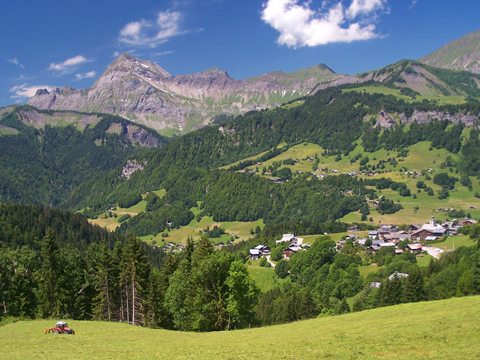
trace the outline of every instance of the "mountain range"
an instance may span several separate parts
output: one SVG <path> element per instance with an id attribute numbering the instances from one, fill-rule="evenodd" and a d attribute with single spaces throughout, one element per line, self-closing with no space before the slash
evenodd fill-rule
<path id="1" fill-rule="evenodd" d="M 90 89 L 78 90 L 66 87 L 52 90 L 39 89 L 34 97 L 30 99 L 29 104 L 40 109 L 53 110 L 68 110 L 116 114 L 154 129 L 168 135 L 185 133 L 210 123 L 217 115 L 239 115 L 249 111 L 275 107 L 312 94 L 321 89 L 346 84 L 373 82 L 389 85 L 414 95 L 420 95 L 428 97 L 437 96 L 475 97 L 480 95 L 480 76 L 472 73 L 480 73 L 480 32 L 475 32 L 444 47 L 419 61 L 404 60 L 384 68 L 359 75 L 336 74 L 331 68 L 322 64 L 290 73 L 274 72 L 244 80 L 235 80 L 225 71 L 214 68 L 201 72 L 183 75 L 172 75 L 160 66 L 150 61 L 139 59 L 126 53 L 117 57 Z"/>
<path id="2" fill-rule="evenodd" d="M 128 54 L 122 54 L 112 63 L 90 89 L 78 90 L 67 88 L 57 88 L 50 92 L 45 89 L 38 90 L 36 95 L 28 103 L 40 109 L 63 110 L 73 110 L 85 112 L 96 112 L 117 114 L 157 130 L 169 129 L 175 133 L 187 132 L 206 124 L 215 116 L 221 114 L 239 114 L 254 110 L 275 106 L 309 94 L 324 82 L 331 82 L 337 84 L 343 81 L 343 77 L 336 74 L 325 65 L 319 65 L 292 73 L 276 72 L 245 80 L 233 80 L 227 72 L 214 68 L 198 73 L 174 76 L 156 64 L 146 60 L 138 59 Z"/>

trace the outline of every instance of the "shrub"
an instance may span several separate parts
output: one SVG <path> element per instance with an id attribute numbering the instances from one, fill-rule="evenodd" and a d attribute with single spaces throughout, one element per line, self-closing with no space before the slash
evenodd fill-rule
<path id="1" fill-rule="evenodd" d="M 287 277 L 289 273 L 289 262 L 285 260 L 282 259 L 276 264 L 275 271 L 278 277 L 283 279 Z"/>

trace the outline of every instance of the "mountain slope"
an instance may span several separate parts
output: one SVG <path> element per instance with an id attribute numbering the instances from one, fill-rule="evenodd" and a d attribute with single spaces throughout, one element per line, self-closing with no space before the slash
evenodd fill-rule
<path id="1" fill-rule="evenodd" d="M 65 352 L 66 347 L 75 353 L 75 359 L 142 359 L 146 358 L 193 359 L 248 359 L 260 357 L 267 359 L 296 359 L 343 358 L 378 359 L 392 358 L 399 359 L 474 359 L 480 357 L 477 335 L 480 329 L 480 296 L 406 304 L 332 317 L 328 317 L 269 327 L 235 331 L 204 333 L 179 332 L 141 328 L 125 324 L 76 321 L 68 322 L 77 331 L 75 336 L 63 336 L 43 335 L 42 330 L 53 325 L 53 321 L 24 321 L 0 327 L 0 346 L 10 359 L 37 358 L 41 355 L 47 358 Z"/>
<path id="2" fill-rule="evenodd" d="M 465 36 L 459 39 L 447 44 L 436 51 L 419 60 L 422 62 L 429 65 L 441 68 L 463 71 L 467 71 L 475 73 L 480 73 L 480 31 L 476 31 Z"/>
<path id="3" fill-rule="evenodd" d="M 87 179 L 100 176 L 122 166 L 129 157 L 147 148 L 160 147 L 166 141 L 152 130 L 111 115 L 87 114 L 69 112 L 41 111 L 27 106 L 2 109 L 0 113 L 0 192 L 0 200 L 58 205 L 66 205 L 62 201 L 69 192 Z"/>
<path id="4" fill-rule="evenodd" d="M 408 60 L 403 60 L 396 63 L 360 76 L 361 82 L 370 81 L 376 82 L 402 90 L 406 94 L 415 94 L 430 97 L 454 96 L 473 97 L 480 97 L 480 75 L 466 72 L 453 71 L 429 66 L 416 61 Z"/>
<path id="5" fill-rule="evenodd" d="M 192 74 L 173 76 L 159 66 L 149 61 L 139 59 L 124 53 L 116 59 L 96 82 L 91 89 L 77 90 L 69 88 L 58 88 L 51 92 L 45 89 L 40 90 L 28 103 L 42 109 L 55 109 L 118 114 L 132 120 L 158 130 L 169 129 L 181 132 L 206 124 L 216 115 L 224 113 L 231 114 L 238 114 L 261 108 L 273 107 L 310 93 L 320 83 L 342 78 L 326 66 L 321 65 L 289 74 L 277 72 L 242 81 L 233 79 L 224 71 L 215 68 L 202 72 Z"/>

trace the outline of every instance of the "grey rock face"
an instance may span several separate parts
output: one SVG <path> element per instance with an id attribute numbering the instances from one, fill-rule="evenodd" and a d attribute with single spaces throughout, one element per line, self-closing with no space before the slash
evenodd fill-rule
<path id="1" fill-rule="evenodd" d="M 396 125 L 399 122 L 403 124 L 417 123 L 424 124 L 434 121 L 447 121 L 456 124 L 461 123 L 468 127 L 478 127 L 479 125 L 480 114 L 478 114 L 467 112 L 463 112 L 451 113 L 443 111 L 423 111 L 415 110 L 409 117 L 404 113 L 395 113 L 393 114 L 383 111 L 376 117 L 376 126 L 384 128 L 389 128 Z"/>
<path id="2" fill-rule="evenodd" d="M 96 82 L 91 89 L 77 90 L 69 88 L 58 88 L 52 91 L 41 89 L 30 99 L 29 104 L 41 109 L 64 110 L 73 110 L 85 112 L 97 112 L 117 114 L 157 130 L 172 129 L 178 132 L 188 131 L 206 124 L 217 114 L 239 114 L 253 110 L 277 106 L 310 93 L 319 86 L 324 87 L 328 84 L 336 85 L 344 77 L 336 74 L 324 64 L 292 73 L 275 72 L 246 80 L 233 80 L 227 72 L 215 68 L 202 72 L 192 74 L 173 76 L 156 64 L 145 60 L 141 60 L 124 53 L 116 59 Z"/>
<path id="3" fill-rule="evenodd" d="M 137 160 L 128 160 L 126 164 L 123 166 L 121 176 L 127 179 L 129 179 L 135 172 L 143 170 L 146 164 L 142 162 L 138 162 Z"/>

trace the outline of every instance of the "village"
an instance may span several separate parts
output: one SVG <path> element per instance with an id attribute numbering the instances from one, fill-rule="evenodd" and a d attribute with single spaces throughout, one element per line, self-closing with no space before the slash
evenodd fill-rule
<path id="1" fill-rule="evenodd" d="M 378 229 L 368 231 L 367 236 L 363 237 L 356 235 L 359 229 L 355 226 L 348 228 L 348 234 L 341 240 L 337 244 L 337 251 L 341 250 L 348 240 L 359 246 L 363 247 L 367 252 L 374 253 L 386 248 L 392 249 L 396 255 L 400 255 L 406 252 L 414 253 L 420 256 L 427 254 L 438 260 L 444 251 L 443 249 L 428 244 L 440 240 L 447 236 L 451 236 L 458 235 L 461 228 L 468 225 L 472 225 L 477 223 L 477 221 L 469 218 L 458 220 L 447 221 L 442 223 L 437 222 L 432 216 L 429 222 L 422 225 L 418 224 L 410 224 L 406 229 L 403 225 L 401 230 L 397 225 L 382 225 Z M 294 254 L 298 252 L 307 250 L 311 246 L 303 241 L 304 239 L 293 234 L 283 234 L 282 238 L 276 241 L 276 246 L 284 245 L 283 254 L 283 259 L 288 260 Z M 262 256 L 266 258 L 274 268 L 275 264 L 270 259 L 271 249 L 265 245 L 261 244 L 249 250 L 249 254 L 250 260 L 254 261 L 259 260 Z M 400 278 L 403 274 L 397 274 Z"/>

